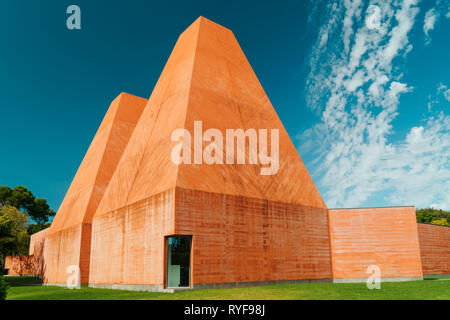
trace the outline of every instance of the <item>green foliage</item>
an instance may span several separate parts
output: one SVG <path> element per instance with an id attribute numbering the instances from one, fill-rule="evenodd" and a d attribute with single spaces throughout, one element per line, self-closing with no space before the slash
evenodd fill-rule
<path id="1" fill-rule="evenodd" d="M 3 228 L 0 227 L 5 232 L 2 237 L 2 233 L 0 231 L 0 245 L 5 240 L 6 246 L 2 247 L 0 246 L 0 253 L 4 256 L 12 254 L 13 255 L 24 255 L 28 254 L 28 249 L 30 240 L 30 236 L 27 231 L 27 215 L 23 212 L 18 210 L 14 207 L 10 206 L 0 207 L 0 225 L 3 224 Z"/>
<path id="2" fill-rule="evenodd" d="M 30 243 L 31 236 L 28 234 L 27 229 L 23 230 L 16 236 L 15 241 L 15 247 L 18 255 L 28 255 L 29 251 Z"/>
<path id="3" fill-rule="evenodd" d="M 11 197 L 12 191 L 9 187 L 5 186 L 0 186 L 0 206 L 4 206 L 7 205 L 7 200 Z"/>
<path id="4" fill-rule="evenodd" d="M 440 219 L 436 219 L 431 221 L 431 224 L 445 226 L 450 226 L 450 225 L 447 220 L 446 218 L 442 218 Z"/>
<path id="5" fill-rule="evenodd" d="M 13 227 L 14 229 L 14 223 L 11 219 L 4 215 L 0 215 L 0 238 L 7 237 L 12 237 Z"/>
<path id="6" fill-rule="evenodd" d="M 439 225 L 450 226 L 450 212 L 442 210 L 430 208 L 426 208 L 422 209 L 417 209 L 416 212 L 416 216 L 417 222 L 431 224 L 435 224 Z"/>
<path id="7" fill-rule="evenodd" d="M 18 210 L 14 207 L 10 206 L 5 206 L 0 208 L 0 274 L 4 273 L 3 272 L 4 260 L 7 255 L 27 255 L 29 251 L 30 236 L 27 230 L 27 215 L 23 212 Z"/>
<path id="8" fill-rule="evenodd" d="M 14 247 L 14 234 L 13 236 L 14 228 L 14 223 L 11 219 L 4 215 L 0 215 L 0 257 L 3 257 L 2 258 L 12 251 Z"/>
<path id="9" fill-rule="evenodd" d="M 0 300 L 5 300 L 7 295 L 8 287 L 7 283 L 5 281 L 4 277 L 0 275 Z"/>
<path id="10" fill-rule="evenodd" d="M 48 221 L 48 218 L 55 215 L 55 211 L 51 210 L 48 204 L 46 199 L 36 198 L 33 202 L 31 209 L 31 210 L 27 212 L 32 216 L 35 221 L 39 223 L 44 223 Z"/>
<path id="11" fill-rule="evenodd" d="M 26 229 L 27 221 L 28 219 L 26 214 L 12 206 L 3 206 L 5 207 L 0 207 L 0 215 L 3 216 L 7 217 L 13 224 L 13 235 L 16 236 L 21 232 Z"/>
<path id="12" fill-rule="evenodd" d="M 0 189 L 0 206 L 12 206 L 18 209 L 26 212 L 32 219 L 38 223 L 43 223 L 47 222 L 49 218 L 55 215 L 55 211 L 51 210 L 45 199 L 37 198 L 24 186 L 17 186 L 13 189 L 3 185 Z"/>
<path id="13" fill-rule="evenodd" d="M 37 198 L 25 186 L 17 186 L 12 189 L 6 186 L 0 186 L 0 274 L 4 274 L 4 265 L 5 257 L 9 255 L 27 255 L 29 250 L 30 235 L 46 228 L 51 224 L 48 223 L 49 217 L 55 216 L 55 212 L 51 210 L 45 199 Z M 36 223 L 28 224 L 29 220 Z"/>
<path id="14" fill-rule="evenodd" d="M 16 186 L 12 191 L 11 196 L 7 199 L 7 203 L 11 206 L 14 206 L 15 208 L 22 209 L 26 210 L 28 212 L 31 208 L 34 202 L 35 197 L 33 195 L 26 187 L 22 186 Z"/>

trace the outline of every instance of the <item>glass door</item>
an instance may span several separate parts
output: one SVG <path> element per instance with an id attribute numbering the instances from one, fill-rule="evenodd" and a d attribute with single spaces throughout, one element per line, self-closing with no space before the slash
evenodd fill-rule
<path id="1" fill-rule="evenodd" d="M 167 287 L 190 287 L 190 262 L 191 242 L 192 236 L 171 236 L 167 238 L 167 255 L 166 253 L 167 261 Z"/>

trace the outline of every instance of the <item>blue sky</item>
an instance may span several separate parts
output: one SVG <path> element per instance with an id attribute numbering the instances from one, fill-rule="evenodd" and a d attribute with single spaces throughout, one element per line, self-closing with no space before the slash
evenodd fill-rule
<path id="1" fill-rule="evenodd" d="M 7 1 L 3 2 L 0 14 L 0 108 L 1 114 L 0 137 L 3 152 L 0 158 L 0 185 L 26 185 L 38 196 L 47 198 L 54 209 L 58 208 L 71 181 L 111 101 L 122 91 L 148 98 L 180 33 L 200 15 L 232 29 L 329 207 L 402 205 L 433 206 L 450 210 L 450 82 L 449 1 L 443 1 L 192 1 L 130 1 L 122 2 L 100 1 Z M 81 9 L 81 30 L 67 30 L 66 25 L 66 7 L 76 3 Z M 379 27 L 367 24 L 369 5 L 377 5 L 380 16 Z"/>

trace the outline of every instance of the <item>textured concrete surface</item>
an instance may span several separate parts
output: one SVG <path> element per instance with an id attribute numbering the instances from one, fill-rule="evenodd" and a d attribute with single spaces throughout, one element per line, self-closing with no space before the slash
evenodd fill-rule
<path id="1" fill-rule="evenodd" d="M 382 278 L 423 278 L 416 220 L 414 207 L 387 207 L 382 208 L 340 209 L 329 209 L 333 272 L 333 279 L 349 279 L 368 278 L 367 269 L 370 265 L 377 265 L 380 269 Z"/>
<path id="2" fill-rule="evenodd" d="M 36 265 L 34 261 L 33 256 L 22 255 L 18 256 L 5 256 L 5 269 L 7 269 L 7 275 L 33 275 L 37 274 Z"/>
<path id="3" fill-rule="evenodd" d="M 126 145 L 139 119 L 147 100 L 124 93 L 121 93 L 111 104 L 85 156 L 47 233 L 47 237 L 45 253 L 45 276 L 44 281 L 54 283 L 65 283 L 67 277 L 66 270 L 71 265 L 79 265 L 81 272 L 81 279 L 84 284 L 89 280 L 91 234 L 91 225 L 93 216 Z"/>
<path id="4" fill-rule="evenodd" d="M 95 216 L 92 227 L 92 243 L 90 276 L 89 283 L 93 284 L 162 285 L 164 281 L 164 259 L 165 255 L 164 244 L 164 236 L 174 232 L 174 191 L 167 191 L 109 213 Z"/>
<path id="5" fill-rule="evenodd" d="M 424 275 L 441 275 L 450 274 L 450 227 L 418 223 L 417 225 L 418 229 L 420 247 L 421 251 L 422 265 Z"/>
<path id="6" fill-rule="evenodd" d="M 231 31 L 204 18 L 199 18 L 180 36 L 156 85 L 140 120 L 97 210 L 99 214 L 115 210 L 175 187 L 294 203 L 312 207 L 327 208 L 323 201 L 289 137 L 234 36 Z M 260 165 L 220 165 L 216 164 L 176 165 L 171 161 L 171 153 L 178 141 L 171 141 L 171 134 L 175 129 L 185 128 L 193 134 L 194 121 L 202 120 L 204 131 L 210 128 L 218 128 L 225 136 L 225 129 L 280 129 L 280 167 L 278 173 L 272 176 L 260 176 Z"/>
<path id="7" fill-rule="evenodd" d="M 43 253 L 45 242 L 46 235 L 49 228 L 45 229 L 31 235 L 30 240 L 29 254 L 30 256 L 35 254 L 36 252 L 36 255 L 40 255 L 43 254 Z"/>
<path id="8" fill-rule="evenodd" d="M 194 285 L 199 284 L 239 282 L 250 282 L 311 279 L 328 279 L 332 277 L 331 268 L 331 257 L 327 213 L 325 209 L 252 198 L 177 188 L 175 199 L 175 234 L 184 234 L 193 235 L 192 244 L 191 280 Z"/>
<path id="9" fill-rule="evenodd" d="M 93 223 L 90 279 L 89 283 L 94 285 L 127 285 L 129 290 L 133 285 L 164 285 L 164 235 L 187 234 L 193 235 L 191 270 L 191 282 L 194 286 L 198 284 L 240 282 L 250 282 L 312 279 L 325 280 L 331 278 L 331 260 L 326 209 L 302 207 L 298 205 L 273 202 L 265 200 L 248 198 L 178 188 L 174 191 L 167 191 L 113 212 L 95 216 Z"/>

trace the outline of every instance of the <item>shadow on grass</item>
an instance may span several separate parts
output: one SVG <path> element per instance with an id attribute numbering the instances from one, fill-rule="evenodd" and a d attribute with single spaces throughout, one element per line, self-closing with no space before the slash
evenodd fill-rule
<path id="1" fill-rule="evenodd" d="M 10 287 L 31 286 L 42 285 L 42 280 L 40 277 L 34 276 L 4 276 L 5 281 L 8 285 Z"/>

